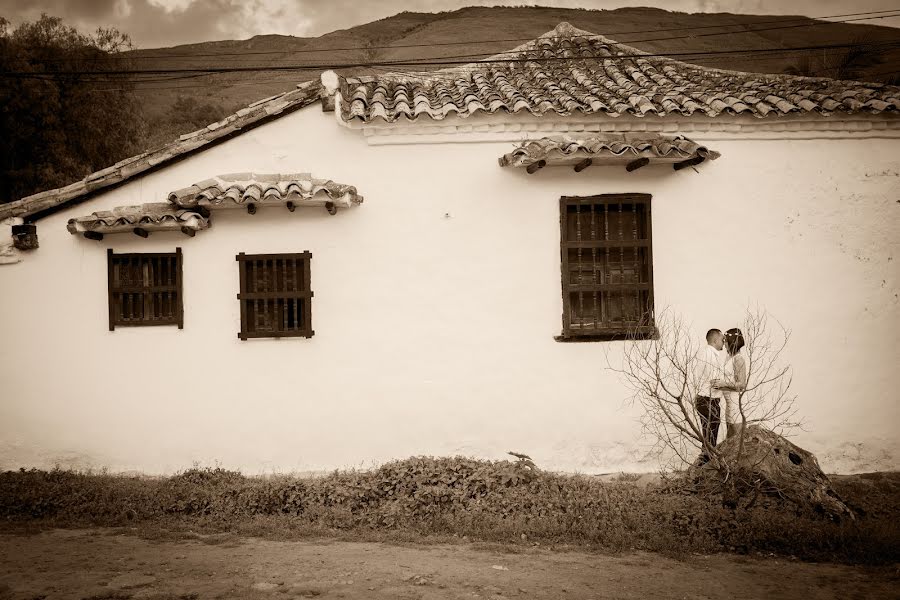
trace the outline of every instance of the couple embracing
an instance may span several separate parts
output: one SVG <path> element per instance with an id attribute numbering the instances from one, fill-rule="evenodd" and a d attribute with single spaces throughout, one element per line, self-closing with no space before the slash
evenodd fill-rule
<path id="1" fill-rule="evenodd" d="M 701 453 L 701 464 L 708 461 L 707 449 L 716 446 L 721 418 L 721 409 L 724 402 L 726 430 L 726 437 L 737 435 L 741 429 L 742 419 L 739 406 L 739 398 L 747 383 L 747 372 L 746 361 L 741 351 L 745 344 L 744 338 L 740 329 L 732 328 L 723 333 L 718 329 L 710 329 L 706 335 L 707 346 L 701 351 L 700 362 L 701 371 L 699 381 L 700 385 L 696 401 L 696 409 L 700 419 L 701 430 L 706 443 Z"/>

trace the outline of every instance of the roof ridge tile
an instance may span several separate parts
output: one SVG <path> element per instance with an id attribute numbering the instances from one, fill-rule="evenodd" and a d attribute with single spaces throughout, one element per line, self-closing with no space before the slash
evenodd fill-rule
<path id="1" fill-rule="evenodd" d="M 712 117 L 722 114 L 747 113 L 763 119 L 775 109 L 778 113 L 801 112 L 824 118 L 826 110 L 854 113 L 859 111 L 900 113 L 900 87 L 780 74 L 760 74 L 704 67 L 653 54 L 562 22 L 551 30 L 511 50 L 460 67 L 428 72 L 391 72 L 363 78 L 342 77 L 329 72 L 339 82 L 332 87 L 341 97 L 339 117 L 346 122 L 358 120 L 367 123 L 380 119 L 389 123 L 401 117 L 442 119 L 452 112 L 463 118 L 479 112 L 518 112 L 525 110 L 537 116 L 548 113 L 563 115 L 599 113 L 610 116 L 678 113 L 682 115 L 697 113 Z M 792 102 L 785 99 L 801 90 L 824 91 L 841 101 L 827 109 L 814 100 Z M 413 115 L 402 100 L 414 97 L 416 107 Z M 602 88 L 618 101 L 608 101 L 597 96 Z M 542 58 L 561 60 L 547 64 Z M 778 98 L 767 103 L 759 98 Z M 478 102 L 467 99 L 473 93 Z M 452 97 L 448 97 L 446 86 L 450 88 Z"/>

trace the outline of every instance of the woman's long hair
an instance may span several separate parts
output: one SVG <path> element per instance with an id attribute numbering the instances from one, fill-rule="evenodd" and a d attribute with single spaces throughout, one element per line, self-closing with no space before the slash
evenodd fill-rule
<path id="1" fill-rule="evenodd" d="M 727 330 L 724 336 L 724 343 L 727 353 L 732 356 L 738 353 L 745 345 L 745 341 L 742 332 L 738 327 Z"/>

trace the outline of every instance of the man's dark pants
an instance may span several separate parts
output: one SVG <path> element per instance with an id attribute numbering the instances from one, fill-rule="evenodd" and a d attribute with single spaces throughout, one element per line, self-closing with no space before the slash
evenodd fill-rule
<path id="1" fill-rule="evenodd" d="M 696 408 L 699 415 L 703 435 L 708 447 L 711 448 L 716 445 L 720 423 L 720 399 L 699 395 L 696 399 Z M 705 447 L 701 453 L 701 461 L 704 463 L 709 460 Z"/>

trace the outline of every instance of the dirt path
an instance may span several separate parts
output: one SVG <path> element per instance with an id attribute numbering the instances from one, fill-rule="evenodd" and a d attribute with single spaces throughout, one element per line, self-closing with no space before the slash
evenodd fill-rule
<path id="1" fill-rule="evenodd" d="M 900 598 L 900 578 L 896 568 L 868 569 L 826 564 L 809 564 L 779 559 L 758 559 L 727 555 L 695 556 L 683 562 L 641 552 L 615 556 L 531 549 L 512 554 L 471 545 L 398 546 L 376 543 L 338 542 L 285 542 L 236 537 L 226 534 L 179 541 L 150 541 L 112 529 L 58 530 L 31 536 L 0 534 L 0 600 L 75 599 L 261 599 L 284 600 L 292 598 L 401 599 L 607 599 L 685 598 L 693 600 L 763 598 L 843 599 Z"/>

